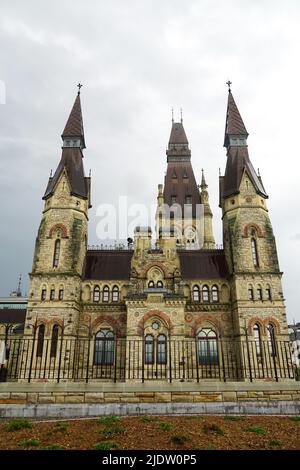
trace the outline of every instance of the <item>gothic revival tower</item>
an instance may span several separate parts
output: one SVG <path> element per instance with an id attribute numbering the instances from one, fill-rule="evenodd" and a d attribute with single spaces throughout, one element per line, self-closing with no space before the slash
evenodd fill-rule
<path id="1" fill-rule="evenodd" d="M 26 333 L 32 335 L 38 327 L 38 337 L 53 338 L 54 330 L 56 335 L 64 329 L 64 334 L 74 338 L 77 333 L 79 317 L 81 284 L 83 265 L 86 253 L 88 221 L 88 210 L 90 206 L 90 178 L 85 176 L 83 165 L 83 151 L 85 144 L 80 95 L 79 91 L 62 135 L 63 142 L 61 159 L 55 172 L 50 178 L 43 198 L 44 202 L 44 209 L 36 241 L 32 271 L 30 275 L 31 280 L 26 324 L 34 327 L 27 326 Z"/>
<path id="2" fill-rule="evenodd" d="M 182 122 L 172 122 L 172 126 L 167 151 L 167 170 L 165 178 L 164 187 L 159 184 L 158 191 L 157 232 L 158 240 L 169 235 L 176 239 L 177 246 L 181 247 L 196 248 L 210 248 L 214 247 L 214 238 L 212 230 L 212 213 L 210 209 L 206 182 L 203 175 L 200 194 L 196 181 L 191 161 L 191 153 L 185 131 Z"/>
<path id="3" fill-rule="evenodd" d="M 234 333 L 238 335 L 247 332 L 257 340 L 264 339 L 271 339 L 275 336 L 286 339 L 287 327 L 281 280 L 282 273 L 279 268 L 276 245 L 267 207 L 267 194 L 260 176 L 256 173 L 249 157 L 247 141 L 248 133 L 229 88 L 224 145 L 227 150 L 227 161 L 225 175 L 220 177 L 220 204 L 223 216 L 223 236 L 224 248 L 231 279 L 233 322 Z"/>

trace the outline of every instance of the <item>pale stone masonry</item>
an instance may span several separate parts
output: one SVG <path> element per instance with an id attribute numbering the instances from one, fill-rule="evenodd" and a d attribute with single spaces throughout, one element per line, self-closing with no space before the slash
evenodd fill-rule
<path id="1" fill-rule="evenodd" d="M 91 180 L 85 176 L 83 168 L 83 150 L 85 146 L 80 98 L 79 93 L 63 133 L 62 157 L 54 176 L 50 177 L 44 197 L 44 209 L 36 240 L 30 286 L 24 338 L 35 340 L 34 346 L 29 345 L 22 363 L 26 370 L 20 380 L 34 379 L 73 381 L 82 367 L 81 380 L 120 380 L 131 382 L 133 368 L 137 375 L 136 380 L 156 379 L 165 382 L 172 379 L 180 381 L 218 381 L 226 377 L 241 382 L 251 380 L 292 380 L 290 354 L 286 347 L 288 332 L 277 250 L 266 201 L 268 197 L 260 177 L 254 169 L 248 155 L 247 132 L 232 95 L 229 90 L 224 145 L 228 151 L 225 175 L 220 177 L 220 204 L 223 228 L 223 249 L 216 248 L 212 225 L 212 213 L 209 202 L 208 186 L 202 172 L 201 186 L 197 185 L 191 162 L 191 153 L 182 122 L 173 123 L 167 153 L 167 171 L 164 185 L 159 185 L 156 221 L 157 238 L 153 249 L 151 228 L 137 227 L 127 249 L 111 250 L 89 250 L 87 246 Z M 83 392 L 68 396 L 68 403 L 117 402 L 177 402 L 299 399 L 299 392 L 236 391 L 219 392 L 149 392 L 145 395 L 135 392 Z M 64 403 L 65 392 L 23 392 L 2 395 L 2 399 L 17 403 Z M 190 216 L 184 220 L 165 213 L 164 204 L 190 208 Z M 202 233 L 197 232 L 197 205 L 203 207 Z M 120 338 L 128 342 L 120 349 L 117 342 Z M 59 346 L 60 338 L 74 342 Z M 75 343 L 87 338 L 89 343 Z M 65 375 L 57 377 L 62 367 Z"/>

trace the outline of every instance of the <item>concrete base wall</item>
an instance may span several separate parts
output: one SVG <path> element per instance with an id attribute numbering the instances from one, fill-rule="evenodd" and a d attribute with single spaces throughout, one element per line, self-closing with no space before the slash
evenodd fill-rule
<path id="1" fill-rule="evenodd" d="M 229 414 L 300 414 L 300 382 L 288 381 L 282 383 L 276 382 L 242 383 L 235 382 L 225 383 L 202 382 L 198 383 L 174 383 L 156 382 L 143 384 L 139 383 L 14 383 L 0 383 L 0 417 L 22 416 L 33 417 L 64 417 L 95 416 L 105 414 L 116 414 L 120 415 L 153 413 L 158 414 L 191 414 L 195 413 L 214 414 L 224 413 Z"/>

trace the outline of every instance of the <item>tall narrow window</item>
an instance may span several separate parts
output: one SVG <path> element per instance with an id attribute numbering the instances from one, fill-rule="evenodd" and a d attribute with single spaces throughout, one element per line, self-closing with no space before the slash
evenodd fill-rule
<path id="1" fill-rule="evenodd" d="M 261 341 L 260 325 L 256 324 L 253 326 L 253 332 L 255 344 L 256 354 L 258 358 L 260 358 L 262 354 Z"/>
<path id="2" fill-rule="evenodd" d="M 200 291 L 199 286 L 195 285 L 193 288 L 193 301 L 195 302 L 199 302 L 200 300 Z"/>
<path id="3" fill-rule="evenodd" d="M 254 299 L 254 293 L 253 288 L 252 286 L 248 288 L 248 299 L 253 301 Z"/>
<path id="4" fill-rule="evenodd" d="M 258 300 L 263 300 L 262 293 L 262 289 L 260 285 L 257 289 L 257 296 Z"/>
<path id="5" fill-rule="evenodd" d="M 252 256 L 254 267 L 258 267 L 259 265 L 258 257 L 257 242 L 255 238 L 252 238 L 251 240 L 251 244 Z"/>
<path id="6" fill-rule="evenodd" d="M 219 360 L 218 359 L 218 355 L 217 336 L 214 330 L 207 328 L 202 328 L 198 334 L 197 339 L 198 354 L 199 364 L 213 365 L 217 365 Z"/>
<path id="7" fill-rule="evenodd" d="M 203 302 L 209 302 L 209 289 L 207 285 L 205 285 L 204 287 L 203 285 L 202 292 L 202 296 Z"/>
<path id="8" fill-rule="evenodd" d="M 112 301 L 114 302 L 118 302 L 119 300 L 119 290 L 118 286 L 114 286 L 112 290 Z"/>
<path id="9" fill-rule="evenodd" d="M 93 295 L 93 301 L 95 302 L 99 302 L 100 298 L 100 290 L 99 286 L 95 286 L 94 288 Z"/>
<path id="10" fill-rule="evenodd" d="M 157 337 L 157 364 L 166 364 L 167 362 L 167 343 L 166 336 L 162 334 Z"/>
<path id="11" fill-rule="evenodd" d="M 44 338 L 45 332 L 45 326 L 46 325 L 42 324 L 38 327 L 38 333 L 37 350 L 36 355 L 39 357 L 41 357 L 43 353 Z"/>
<path id="12" fill-rule="evenodd" d="M 59 263 L 60 249 L 60 239 L 57 239 L 55 242 L 54 250 L 53 263 L 53 267 L 58 267 Z"/>
<path id="13" fill-rule="evenodd" d="M 56 357 L 58 341 L 59 327 L 60 326 L 56 324 L 53 326 L 52 333 L 51 342 L 50 357 Z"/>
<path id="14" fill-rule="evenodd" d="M 41 296 L 41 300 L 44 301 L 46 300 L 46 296 L 47 292 L 46 288 L 43 288 L 42 291 Z"/>
<path id="15" fill-rule="evenodd" d="M 109 302 L 109 288 L 108 286 L 104 286 L 103 291 L 103 302 Z"/>
<path id="16" fill-rule="evenodd" d="M 268 341 L 270 354 L 273 356 L 276 356 L 276 348 L 275 333 L 275 329 L 273 324 L 269 324 L 267 328 Z"/>
<path id="17" fill-rule="evenodd" d="M 145 340 L 145 364 L 153 364 L 154 362 L 154 339 L 152 335 L 146 335 Z"/>
<path id="18" fill-rule="evenodd" d="M 211 295 L 212 293 L 212 302 L 219 302 L 219 293 L 218 286 L 214 285 L 213 287 L 212 285 Z"/>
<path id="19" fill-rule="evenodd" d="M 265 291 L 266 295 L 266 300 L 272 300 L 271 292 L 271 288 L 268 286 Z"/>
<path id="20" fill-rule="evenodd" d="M 50 291 L 50 301 L 54 301 L 55 299 L 55 290 L 53 287 Z"/>
<path id="21" fill-rule="evenodd" d="M 59 289 L 59 299 L 60 301 L 63 300 L 64 295 L 64 291 L 61 287 L 61 289 Z"/>
<path id="22" fill-rule="evenodd" d="M 96 335 L 95 339 L 94 362 L 95 365 L 112 365 L 114 362 L 114 333 L 109 329 L 101 329 Z"/>

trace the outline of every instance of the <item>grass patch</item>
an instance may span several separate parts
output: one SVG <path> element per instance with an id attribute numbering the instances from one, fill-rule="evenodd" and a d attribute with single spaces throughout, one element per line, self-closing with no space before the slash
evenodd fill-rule
<path id="1" fill-rule="evenodd" d="M 99 434 L 107 435 L 116 434 L 120 434 L 125 432 L 125 428 L 124 427 L 119 425 L 117 425 L 98 431 Z"/>
<path id="2" fill-rule="evenodd" d="M 265 435 L 266 433 L 266 432 L 265 428 L 258 426 L 256 427 L 251 427 L 245 428 L 245 431 L 250 432 L 257 433 L 255 434 L 261 435 Z"/>
<path id="3" fill-rule="evenodd" d="M 117 442 L 113 440 L 107 440 L 105 441 L 97 442 L 97 443 L 93 445 L 93 449 L 96 450 L 112 450 L 112 449 L 117 447 Z"/>
<path id="4" fill-rule="evenodd" d="M 275 446 L 279 447 L 283 444 L 282 443 L 281 441 L 277 439 L 274 439 L 270 441 L 269 444 L 271 446 Z"/>
<path id="5" fill-rule="evenodd" d="M 29 439 L 24 439 L 18 442 L 18 446 L 21 447 L 25 448 L 32 447 L 36 447 L 40 445 L 40 441 L 39 439 L 31 438 Z"/>
<path id="6" fill-rule="evenodd" d="M 140 417 L 140 421 L 145 422 L 152 422 L 156 420 L 156 418 L 146 415 L 144 415 Z"/>
<path id="7" fill-rule="evenodd" d="M 11 432 L 27 428 L 32 428 L 32 424 L 29 420 L 22 418 L 14 418 L 9 421 L 6 428 L 7 431 Z"/>
<path id="8" fill-rule="evenodd" d="M 245 419 L 244 417 L 240 416 L 230 415 L 226 415 L 225 417 L 224 415 L 224 420 L 229 421 L 241 421 Z"/>
<path id="9" fill-rule="evenodd" d="M 119 421 L 119 417 L 111 415 L 109 416 L 104 416 L 98 419 L 97 418 L 97 423 L 102 424 L 112 424 L 118 421 Z"/>
<path id="10" fill-rule="evenodd" d="M 49 436 L 53 435 L 53 434 L 58 432 L 62 432 L 66 431 L 69 427 L 70 424 L 71 423 L 62 421 L 63 422 L 57 422 L 52 430 L 51 430 L 46 434 Z"/>
<path id="11" fill-rule="evenodd" d="M 176 444 L 183 444 L 191 439 L 190 438 L 190 437 L 183 434 L 176 434 L 171 437 L 172 442 L 174 442 Z"/>
<path id="12" fill-rule="evenodd" d="M 66 448 L 62 445 L 58 444 L 51 444 L 46 446 L 41 450 L 63 450 Z"/>
<path id="13" fill-rule="evenodd" d="M 205 433 L 209 433 L 212 432 L 221 435 L 225 435 L 225 433 L 223 429 L 219 426 L 215 424 L 206 424 L 203 426 L 203 430 Z"/>
<path id="14" fill-rule="evenodd" d="M 185 416 L 185 419 L 189 420 L 198 419 L 202 419 L 205 417 L 201 415 L 191 415 L 189 416 Z"/>
<path id="15" fill-rule="evenodd" d="M 209 443 L 205 444 L 199 444 L 194 446 L 193 449 L 194 450 L 216 450 L 216 448 L 213 444 Z"/>
<path id="16" fill-rule="evenodd" d="M 300 416 L 290 416 L 289 419 L 290 420 L 294 422 L 300 422 Z"/>
<path id="17" fill-rule="evenodd" d="M 172 430 L 171 429 L 173 425 L 171 423 L 165 422 L 160 422 L 158 425 L 158 429 L 166 431 Z"/>

